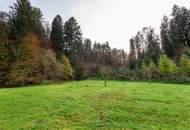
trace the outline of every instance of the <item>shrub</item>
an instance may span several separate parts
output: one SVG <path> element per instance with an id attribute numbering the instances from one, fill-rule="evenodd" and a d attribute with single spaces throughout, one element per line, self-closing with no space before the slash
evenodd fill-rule
<path id="1" fill-rule="evenodd" d="M 41 60 L 42 67 L 42 71 L 45 78 L 45 79 L 50 80 L 56 80 L 54 81 L 61 80 L 68 80 L 72 78 L 73 78 L 73 70 L 69 62 L 69 59 L 65 56 L 63 55 L 61 59 L 61 61 L 56 61 L 56 57 L 54 52 L 53 51 L 48 49 L 49 50 L 43 50 L 42 53 L 42 59 L 41 57 L 42 61 Z"/>
<path id="2" fill-rule="evenodd" d="M 158 80 L 156 79 L 160 78 L 159 71 L 156 65 L 152 60 L 147 66 L 143 61 L 142 65 L 141 69 L 142 68 L 141 70 L 143 74 L 143 78 L 142 76 L 141 79 L 152 80 Z"/>
<path id="3" fill-rule="evenodd" d="M 177 73 L 177 68 L 176 64 L 165 55 L 163 55 L 160 57 L 159 64 L 159 70 L 160 74 L 162 74 L 164 76 L 168 76 L 173 75 Z"/>
<path id="4" fill-rule="evenodd" d="M 55 54 L 52 50 L 48 49 L 47 50 L 43 49 L 42 50 L 41 59 L 42 73 L 44 77 L 44 79 L 51 80 L 56 80 L 57 78 L 56 74 L 57 66 Z"/>
<path id="5" fill-rule="evenodd" d="M 68 58 L 64 55 L 62 55 L 61 60 L 61 61 L 57 63 L 57 69 L 56 74 L 57 72 L 57 78 L 60 80 L 68 80 L 73 78 L 73 70 Z"/>
<path id="6" fill-rule="evenodd" d="M 180 60 L 180 65 L 179 72 L 185 75 L 188 74 L 186 75 L 190 75 L 190 61 L 187 55 L 183 55 Z"/>

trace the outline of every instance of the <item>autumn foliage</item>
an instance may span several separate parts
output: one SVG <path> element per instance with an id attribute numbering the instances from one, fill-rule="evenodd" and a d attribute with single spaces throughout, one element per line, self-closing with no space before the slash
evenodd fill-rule
<path id="1" fill-rule="evenodd" d="M 43 77 L 41 72 L 40 61 L 40 41 L 36 35 L 32 34 L 27 34 L 21 41 L 21 43 L 19 47 L 20 52 L 19 56 L 15 62 L 15 63 L 12 64 L 12 67 L 9 75 L 10 79 L 10 84 L 16 85 L 20 85 L 33 84 L 40 83 Z"/>

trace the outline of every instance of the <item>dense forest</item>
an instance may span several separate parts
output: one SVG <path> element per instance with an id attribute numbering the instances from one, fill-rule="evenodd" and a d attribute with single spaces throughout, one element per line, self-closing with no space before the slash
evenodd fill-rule
<path id="1" fill-rule="evenodd" d="M 190 82 L 190 10 L 184 7 L 181 7 L 174 5 L 170 16 L 164 16 L 160 26 L 160 34 L 156 34 L 152 27 L 144 27 L 133 37 L 128 41 L 126 41 L 126 44 L 130 44 L 130 50 L 129 55 L 122 49 L 111 48 L 107 40 L 105 43 L 93 42 L 89 39 L 83 37 L 81 29 L 76 19 L 72 17 L 66 21 L 63 21 L 60 15 L 55 16 L 51 25 L 47 24 L 43 17 L 42 11 L 38 7 L 33 7 L 28 0 L 17 0 L 17 2 L 12 5 L 9 12 L 0 12 L 0 86 L 23 86 L 33 84 L 38 84 L 49 81 L 58 82 L 68 80 L 80 80 L 90 78 L 101 78 L 106 76 L 108 79 L 123 80 L 134 80 L 165 81 L 183 83 Z"/>

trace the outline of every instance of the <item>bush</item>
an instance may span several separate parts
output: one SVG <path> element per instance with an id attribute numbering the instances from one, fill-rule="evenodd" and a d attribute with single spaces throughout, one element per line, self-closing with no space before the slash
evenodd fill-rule
<path id="1" fill-rule="evenodd" d="M 190 84 L 190 77 L 178 76 L 172 76 L 168 78 L 167 81 L 167 82 L 181 84 Z M 165 81 L 166 81 L 166 80 L 165 79 Z"/>
<path id="2" fill-rule="evenodd" d="M 51 80 L 55 80 L 57 79 L 56 72 L 57 68 L 57 64 L 55 54 L 52 50 L 48 49 L 47 50 L 43 49 L 42 48 L 41 61 L 42 73 L 44 77 L 44 79 Z"/>
<path id="3" fill-rule="evenodd" d="M 61 61 L 57 63 L 57 70 L 56 68 L 57 78 L 60 80 L 69 80 L 73 78 L 73 70 L 70 63 L 68 58 L 64 55 L 62 55 L 61 60 Z"/>
<path id="4" fill-rule="evenodd" d="M 69 62 L 69 59 L 65 56 L 63 55 L 61 59 L 61 61 L 56 61 L 56 57 L 54 52 L 51 50 L 43 50 L 42 53 L 42 59 L 41 57 L 42 61 L 41 60 L 42 67 L 42 71 L 45 79 L 50 80 L 55 80 L 53 81 L 62 80 L 68 80 L 73 78 L 73 70 Z"/>
<path id="5" fill-rule="evenodd" d="M 187 55 L 183 55 L 180 60 L 180 65 L 179 72 L 184 75 L 190 75 L 190 61 Z"/>
<path id="6" fill-rule="evenodd" d="M 160 74 L 161 74 L 165 77 L 166 77 L 176 74 L 178 69 L 177 68 L 176 64 L 165 55 L 163 55 L 160 57 L 159 64 L 159 70 Z"/>
<path id="7" fill-rule="evenodd" d="M 156 80 L 160 79 L 160 76 L 158 68 L 154 62 L 152 61 L 147 65 L 144 63 L 142 63 L 142 68 L 141 66 L 142 69 L 141 70 L 143 74 L 143 76 L 141 76 L 141 79 L 148 80 Z"/>

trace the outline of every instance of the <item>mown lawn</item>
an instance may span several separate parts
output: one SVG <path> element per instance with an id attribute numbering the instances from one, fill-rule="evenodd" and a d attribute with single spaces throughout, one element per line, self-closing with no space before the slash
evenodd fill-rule
<path id="1" fill-rule="evenodd" d="M 104 81 L 87 80 L 89 81 L 70 82 L 56 85 L 46 85 L 22 88 L 0 89 L 0 129 L 5 130 L 26 130 L 30 129 L 35 130 L 45 130 L 43 129 L 52 130 L 76 130 L 74 129 L 83 130 L 108 130 L 106 129 L 115 130 L 119 129 L 128 130 L 157 130 L 161 129 L 168 130 L 168 129 L 175 130 L 175 129 L 179 130 L 183 129 L 186 130 L 190 129 L 190 85 L 182 85 L 166 84 L 152 83 L 154 84 L 144 83 L 123 82 L 117 81 L 109 81 L 107 87 L 104 87 Z"/>

